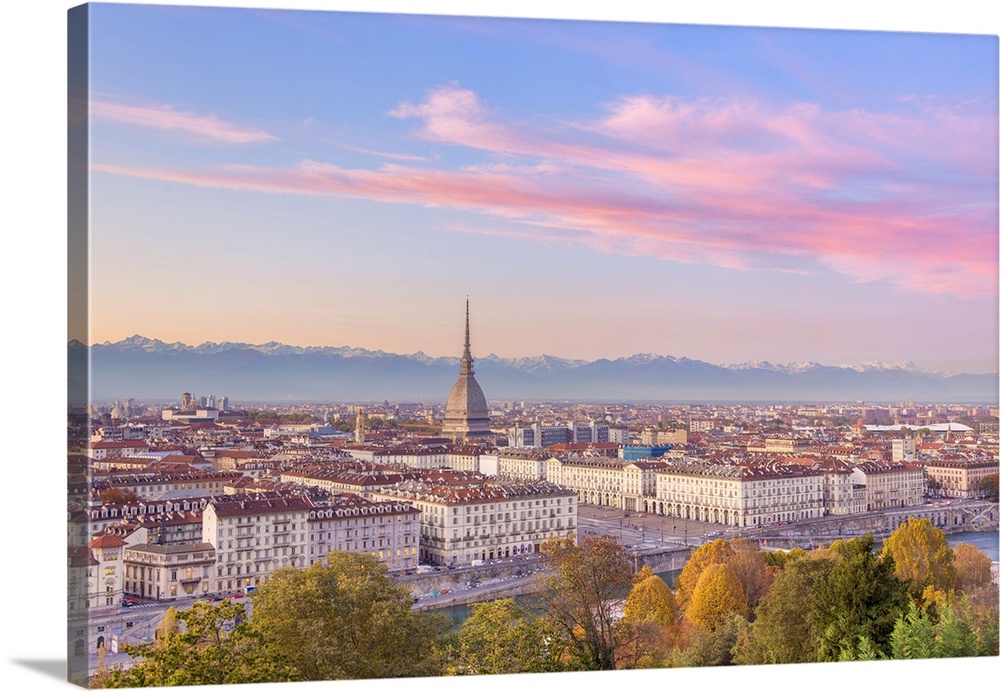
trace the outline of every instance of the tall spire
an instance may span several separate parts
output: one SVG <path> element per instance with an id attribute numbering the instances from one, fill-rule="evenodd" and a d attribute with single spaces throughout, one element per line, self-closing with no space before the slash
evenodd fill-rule
<path id="1" fill-rule="evenodd" d="M 461 373 L 466 374 L 473 374 L 473 369 L 472 367 L 473 359 L 471 355 L 470 337 L 469 314 L 469 300 L 467 295 L 466 306 L 466 312 L 465 335 L 464 350 L 461 362 Z"/>
<path id="2" fill-rule="evenodd" d="M 464 351 L 461 360 L 459 375 L 446 404 L 442 434 L 456 441 L 482 437 L 487 437 L 491 434 L 490 425 L 489 407 L 482 390 L 475 377 L 472 364 L 470 329 L 470 308 L 468 295 L 466 301 L 466 313 Z"/>

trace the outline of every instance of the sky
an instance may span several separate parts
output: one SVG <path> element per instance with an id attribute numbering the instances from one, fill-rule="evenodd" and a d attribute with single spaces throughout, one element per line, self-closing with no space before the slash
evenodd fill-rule
<path id="1" fill-rule="evenodd" d="M 908 361 L 934 371 L 996 372 L 998 357 L 998 116 L 997 35 L 972 35 L 220 8 L 91 4 L 90 65 L 90 329 L 83 342 L 117 341 L 134 334 L 195 345 L 207 341 L 347 346 L 438 356 L 461 354 L 466 296 L 471 302 L 473 355 L 612 358 L 647 352 L 724 364 L 756 361 L 843 364 Z"/>

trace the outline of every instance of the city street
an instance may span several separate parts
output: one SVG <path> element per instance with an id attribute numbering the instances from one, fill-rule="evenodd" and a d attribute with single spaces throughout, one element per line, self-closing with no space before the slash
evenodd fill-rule
<path id="1" fill-rule="evenodd" d="M 202 598 L 192 598 L 184 600 L 166 603 L 143 603 L 127 607 L 121 607 L 118 611 L 93 615 L 89 619 L 90 635 L 89 667 L 92 672 L 96 669 L 98 662 L 97 641 L 102 638 L 106 647 L 104 665 L 130 664 L 133 659 L 122 651 L 122 644 L 136 645 L 154 640 L 156 629 L 159 625 L 165 612 L 171 607 L 179 611 L 186 610 L 199 601 L 213 605 L 218 603 Z M 113 638 L 117 638 L 118 651 L 114 650 Z M 235 601 L 249 603 L 249 598 Z"/>
<path id="2" fill-rule="evenodd" d="M 579 533 L 581 537 L 590 532 L 615 536 L 626 546 L 643 545 L 651 547 L 662 545 L 701 545 L 706 537 L 715 537 L 722 534 L 723 527 L 682 518 L 635 512 L 628 512 L 617 509 L 579 504 L 578 511 Z"/>

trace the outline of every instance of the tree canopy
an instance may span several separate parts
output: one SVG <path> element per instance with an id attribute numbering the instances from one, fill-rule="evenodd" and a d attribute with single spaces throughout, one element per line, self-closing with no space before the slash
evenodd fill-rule
<path id="1" fill-rule="evenodd" d="M 888 536 L 883 543 L 882 550 L 892 555 L 895 566 L 895 575 L 901 580 L 909 582 L 912 595 L 918 598 L 927 586 L 940 590 L 948 590 L 954 587 L 955 581 L 954 555 L 943 531 L 939 528 L 933 526 L 927 518 L 917 519 L 911 517 Z"/>
<path id="2" fill-rule="evenodd" d="M 142 661 L 128 668 L 118 667 L 100 672 L 91 682 L 92 687 L 114 688 L 235 684 L 242 683 L 259 683 L 295 680 L 299 678 L 296 670 L 288 661 L 264 644 L 263 636 L 249 624 L 243 605 L 227 601 L 215 606 L 200 601 L 181 613 L 169 610 L 154 642 L 133 646 L 124 646 L 124 651 Z"/>
<path id="3" fill-rule="evenodd" d="M 905 610 L 908 600 L 907 583 L 895 577 L 895 564 L 890 551 L 878 556 L 874 555 L 874 538 L 870 534 L 864 537 L 835 542 L 829 550 L 834 563 L 827 578 L 817 583 L 813 604 L 816 617 L 816 625 L 820 633 L 818 661 L 837 661 L 844 655 L 854 653 L 863 636 L 878 650 L 887 655 L 890 635 L 896 620 Z"/>
<path id="4" fill-rule="evenodd" d="M 328 556 L 328 564 L 317 562 L 305 569 L 282 569 L 274 573 L 270 581 L 252 594 L 254 625 L 267 639 L 271 647 L 294 664 L 303 680 L 322 680 L 431 676 L 443 673 L 444 663 L 438 639 L 448 626 L 442 617 L 422 614 L 412 609 L 413 600 L 407 589 L 392 582 L 386 574 L 386 567 L 371 555 L 334 551 Z"/>
<path id="5" fill-rule="evenodd" d="M 584 535 L 576 545 L 573 538 L 554 539 L 542 544 L 543 559 L 553 569 L 553 573 L 543 579 L 542 599 L 544 608 L 553 625 L 569 643 L 582 668 L 596 670 L 616 668 L 616 649 L 619 643 L 615 630 L 615 610 L 618 600 L 631 586 L 632 566 L 625 548 L 611 536 L 601 535 L 596 536 Z"/>
<path id="6" fill-rule="evenodd" d="M 690 622 L 713 631 L 730 614 L 736 614 L 746 618 L 749 612 L 748 601 L 742 584 L 733 568 L 727 563 L 711 563 L 702 571 L 689 601 L 685 616 Z"/>
<path id="7" fill-rule="evenodd" d="M 567 662 L 563 642 L 545 618 L 537 615 L 518 605 L 510 598 L 472 605 L 472 615 L 462 625 L 452 646 L 452 672 L 459 675 L 474 674 L 506 674 L 562 671 L 571 668 Z"/>
<path id="8" fill-rule="evenodd" d="M 694 551 L 678 577 L 677 584 L 677 601 L 682 609 L 686 609 L 700 577 L 702 572 L 710 565 L 716 563 L 724 563 L 734 552 L 729 542 L 721 539 L 717 539 L 711 542 L 704 544 Z"/>
<path id="9" fill-rule="evenodd" d="M 634 584 L 623 605 L 623 615 L 617 626 L 621 643 L 616 654 L 619 668 L 664 667 L 668 651 L 676 638 L 678 627 L 681 623 L 675 596 L 665 581 L 647 566 L 642 568 L 633 578 Z"/>
<path id="10" fill-rule="evenodd" d="M 815 599 L 816 584 L 828 577 L 834 561 L 827 555 L 816 555 L 811 557 L 790 559 L 783 570 L 777 575 L 771 588 L 756 609 L 756 617 L 748 638 L 737 654 L 737 661 L 743 664 L 785 664 L 817 661 L 820 633 L 815 612 L 811 604 Z"/>
<path id="11" fill-rule="evenodd" d="M 337 551 L 306 569 L 280 569 L 251 595 L 250 617 L 242 604 L 196 602 L 188 611 L 167 610 L 154 642 L 125 648 L 138 661 L 131 667 L 100 668 L 91 686 L 129 687 L 486 674 L 686 666 L 786 663 L 982 655 L 997 655 L 1000 624 L 997 585 L 993 582 L 990 559 L 972 545 L 950 548 L 937 528 L 912 519 L 895 531 L 876 553 L 872 536 L 834 542 L 829 548 L 774 554 L 761 552 L 753 542 L 716 540 L 696 549 L 679 577 L 677 593 L 647 566 L 634 575 L 631 555 L 612 535 L 550 540 L 541 547 L 546 573 L 537 579 L 541 589 L 528 607 L 509 599 L 473 605 L 471 616 L 457 629 L 441 615 L 416 611 L 409 590 L 390 579 L 385 566 L 372 556 Z"/>

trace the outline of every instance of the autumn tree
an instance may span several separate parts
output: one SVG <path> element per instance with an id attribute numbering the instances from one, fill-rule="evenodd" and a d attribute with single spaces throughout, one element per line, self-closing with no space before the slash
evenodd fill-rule
<path id="1" fill-rule="evenodd" d="M 623 606 L 623 616 L 618 625 L 619 637 L 622 641 L 618 653 L 618 668 L 663 667 L 667 651 L 674 637 L 679 618 L 675 596 L 663 579 L 646 566 L 633 577 L 634 584 Z"/>
<path id="2" fill-rule="evenodd" d="M 856 651 L 860 638 L 865 637 L 882 653 L 888 653 L 889 638 L 896 620 L 905 610 L 909 599 L 906 583 L 895 576 L 895 564 L 890 551 L 884 551 L 878 556 L 873 552 L 874 542 L 872 535 L 836 542 L 828 550 L 834 561 L 829 576 L 816 584 L 814 602 L 815 622 L 819 635 L 818 661 L 835 661 Z"/>
<path id="3" fill-rule="evenodd" d="M 471 605 L 471 615 L 461 626 L 451 650 L 452 672 L 459 675 L 474 674 L 508 674 L 564 671 L 568 668 L 563 643 L 545 619 L 519 606 L 511 598 Z"/>
<path id="4" fill-rule="evenodd" d="M 99 492 L 98 496 L 101 502 L 105 504 L 121 504 L 134 503 L 140 501 L 139 495 L 134 491 L 130 489 L 122 487 L 111 487 Z"/>
<path id="5" fill-rule="evenodd" d="M 756 607 L 772 585 L 778 568 L 770 566 L 755 542 L 742 539 L 738 539 L 731 542 L 732 553 L 728 558 L 726 562 L 742 586 L 747 602 L 747 615 L 752 621 Z"/>
<path id="6" fill-rule="evenodd" d="M 158 630 L 158 638 L 152 642 L 133 646 L 125 645 L 123 650 L 140 661 L 128 668 L 117 666 L 91 682 L 93 687 L 113 688 L 210 685 L 291 681 L 299 679 L 297 671 L 292 665 L 269 647 L 263 637 L 248 621 L 243 605 L 226 602 L 214 606 L 199 601 L 185 611 L 173 613 Z"/>
<path id="7" fill-rule="evenodd" d="M 992 562 L 989 557 L 975 546 L 965 543 L 961 543 L 953 547 L 955 575 L 955 590 L 959 592 L 972 593 L 978 588 L 992 583 Z"/>
<path id="8" fill-rule="evenodd" d="M 553 573 L 542 580 L 542 600 L 546 615 L 554 627 L 567 642 L 582 668 L 591 670 L 614 669 L 616 665 L 616 650 L 619 644 L 615 629 L 615 608 L 623 594 L 627 592 L 631 584 L 632 566 L 625 548 L 610 535 L 585 535 L 577 546 L 572 538 L 552 539 L 541 545 L 544 562 L 552 568 Z"/>
<path id="9" fill-rule="evenodd" d="M 691 596 L 684 614 L 688 620 L 696 625 L 712 630 L 731 613 L 745 618 L 749 611 L 746 594 L 736 573 L 728 563 L 711 563 L 703 570 Z"/>
<path id="10" fill-rule="evenodd" d="M 412 597 L 407 589 L 392 582 L 386 574 L 386 567 L 371 555 L 334 551 L 328 557 L 328 564 L 318 562 L 305 569 L 286 568 L 276 571 L 268 582 L 258 587 L 252 595 L 254 626 L 264 635 L 275 650 L 294 664 L 304 680 L 321 680 L 433 676 L 443 672 L 444 663 L 439 637 L 448 627 L 444 616 L 419 613 L 412 609 Z"/>
<path id="11" fill-rule="evenodd" d="M 906 523 L 901 525 L 885 539 L 882 550 L 892 555 L 895 566 L 895 574 L 899 579 L 909 582 L 911 594 L 918 598 L 927 586 L 931 586 L 938 590 L 946 591 L 954 588 L 955 580 L 954 556 L 943 531 L 939 528 L 933 526 L 927 518 L 916 519 L 911 516 Z"/>
<path id="12" fill-rule="evenodd" d="M 677 578 L 677 602 L 682 609 L 686 609 L 702 572 L 711 564 L 724 563 L 732 554 L 733 550 L 729 543 L 721 539 L 717 539 L 709 543 L 704 544 L 694 551 Z"/>
<path id="13" fill-rule="evenodd" d="M 677 605 L 675 596 L 662 578 L 654 573 L 650 567 L 644 566 L 633 578 L 633 586 L 623 606 L 623 617 L 634 621 L 645 620 L 651 620 L 662 626 L 672 624 L 677 615 Z"/>

